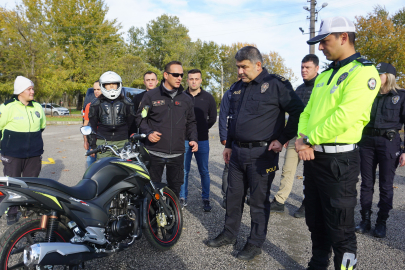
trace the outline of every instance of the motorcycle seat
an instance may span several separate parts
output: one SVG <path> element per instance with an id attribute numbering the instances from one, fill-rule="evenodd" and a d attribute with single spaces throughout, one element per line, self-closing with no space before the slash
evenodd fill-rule
<path id="1" fill-rule="evenodd" d="M 90 200 L 97 196 L 97 183 L 90 179 L 82 179 L 79 183 L 72 187 L 67 186 L 56 181 L 51 179 L 42 178 L 26 177 L 21 177 L 19 178 L 15 178 L 21 180 L 25 182 L 29 185 L 32 184 L 36 185 L 45 186 L 55 189 L 71 196 L 77 199 L 84 200 Z"/>

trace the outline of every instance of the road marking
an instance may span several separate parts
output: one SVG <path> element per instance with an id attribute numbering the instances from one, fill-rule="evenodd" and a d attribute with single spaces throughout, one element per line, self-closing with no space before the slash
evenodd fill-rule
<path id="1" fill-rule="evenodd" d="M 48 158 L 48 161 L 42 161 L 42 164 L 55 164 L 55 163 L 54 159 L 50 158 Z M 1 159 L 0 162 L 2 162 Z"/>
<path id="2" fill-rule="evenodd" d="M 55 163 L 54 159 L 50 158 L 48 158 L 48 161 L 42 161 L 42 164 L 55 164 Z"/>

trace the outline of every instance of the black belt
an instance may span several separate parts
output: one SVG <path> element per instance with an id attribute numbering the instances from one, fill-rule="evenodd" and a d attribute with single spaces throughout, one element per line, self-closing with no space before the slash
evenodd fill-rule
<path id="1" fill-rule="evenodd" d="M 259 142 L 243 142 L 235 141 L 235 144 L 239 146 L 239 147 L 246 148 L 260 147 L 267 146 L 268 144 L 268 143 L 263 141 Z"/>
<path id="2" fill-rule="evenodd" d="M 376 136 L 383 136 L 388 134 L 389 133 L 397 133 L 399 132 L 395 129 L 387 129 L 369 128 L 364 128 L 363 131 L 363 135 Z"/>

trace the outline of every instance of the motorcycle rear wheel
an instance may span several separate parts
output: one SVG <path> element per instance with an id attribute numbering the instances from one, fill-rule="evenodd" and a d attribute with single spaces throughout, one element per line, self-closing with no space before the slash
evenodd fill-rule
<path id="1" fill-rule="evenodd" d="M 24 253 L 24 248 L 38 242 L 45 242 L 46 230 L 42 230 L 40 227 L 41 217 L 36 216 L 24 219 L 22 219 L 17 223 L 8 228 L 4 234 L 0 237 L 0 263 L 1 261 L 0 270 L 15 269 L 31 269 L 24 265 L 23 255 Z M 68 242 L 73 236 L 69 230 L 59 221 L 58 228 L 55 232 L 54 230 L 56 242 Z M 61 269 L 65 268 L 63 265 Z M 53 269 L 59 269 L 58 267 Z"/>
<path id="2" fill-rule="evenodd" d="M 173 218 L 167 217 L 166 218 L 167 225 L 163 226 L 159 226 L 157 219 L 157 214 L 162 213 L 157 201 L 153 199 L 150 200 L 147 207 L 148 210 L 147 215 L 147 225 L 144 231 L 145 236 L 150 244 L 157 249 L 163 251 L 171 249 L 175 245 L 179 239 L 181 235 L 183 224 L 183 220 L 182 213 L 178 198 L 176 196 L 169 188 L 165 187 L 163 190 L 164 195 L 163 200 L 166 204 L 171 212 Z"/>

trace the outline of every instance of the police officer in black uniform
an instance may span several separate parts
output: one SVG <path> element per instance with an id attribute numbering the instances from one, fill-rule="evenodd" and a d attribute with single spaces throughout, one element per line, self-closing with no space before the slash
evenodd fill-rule
<path id="1" fill-rule="evenodd" d="M 393 182 L 398 164 L 401 166 L 405 165 L 405 153 L 401 153 L 401 139 L 399 133 L 405 122 L 405 91 L 400 89 L 395 82 L 396 70 L 391 64 L 385 63 L 379 63 L 376 67 L 379 72 L 381 80 L 381 88 L 379 93 L 373 103 L 370 117 L 370 121 L 364 129 L 362 138 L 359 144 L 361 161 L 361 178 L 362 178 L 360 199 L 362 220 L 356 228 L 356 232 L 361 233 L 365 233 L 371 229 L 370 217 L 372 213 L 371 209 L 375 183 L 376 179 L 376 168 L 379 164 L 379 183 L 380 199 L 378 204 L 379 210 L 374 232 L 373 235 L 380 238 L 386 237 L 386 222 L 393 204 Z"/>
<path id="2" fill-rule="evenodd" d="M 224 230 L 214 239 L 208 241 L 207 246 L 216 247 L 235 243 L 241 221 L 245 196 L 249 187 L 250 191 L 251 233 L 242 251 L 238 253 L 237 258 L 243 260 L 251 260 L 261 252 L 261 248 L 265 240 L 270 212 L 270 203 L 269 199 L 271 185 L 278 167 L 279 153 L 282 149 L 283 144 L 296 136 L 299 117 L 304 108 L 302 101 L 297 96 L 288 80 L 278 75 L 269 74 L 266 69 L 262 67 L 262 57 L 257 47 L 247 46 L 239 50 L 235 56 L 238 73 L 242 79 L 231 90 L 230 110 L 232 117 L 229 127 L 225 150 L 223 154 L 225 162 L 229 164 L 228 187 L 226 195 L 226 213 Z M 285 112 L 289 113 L 289 120 L 285 126 Z"/>

